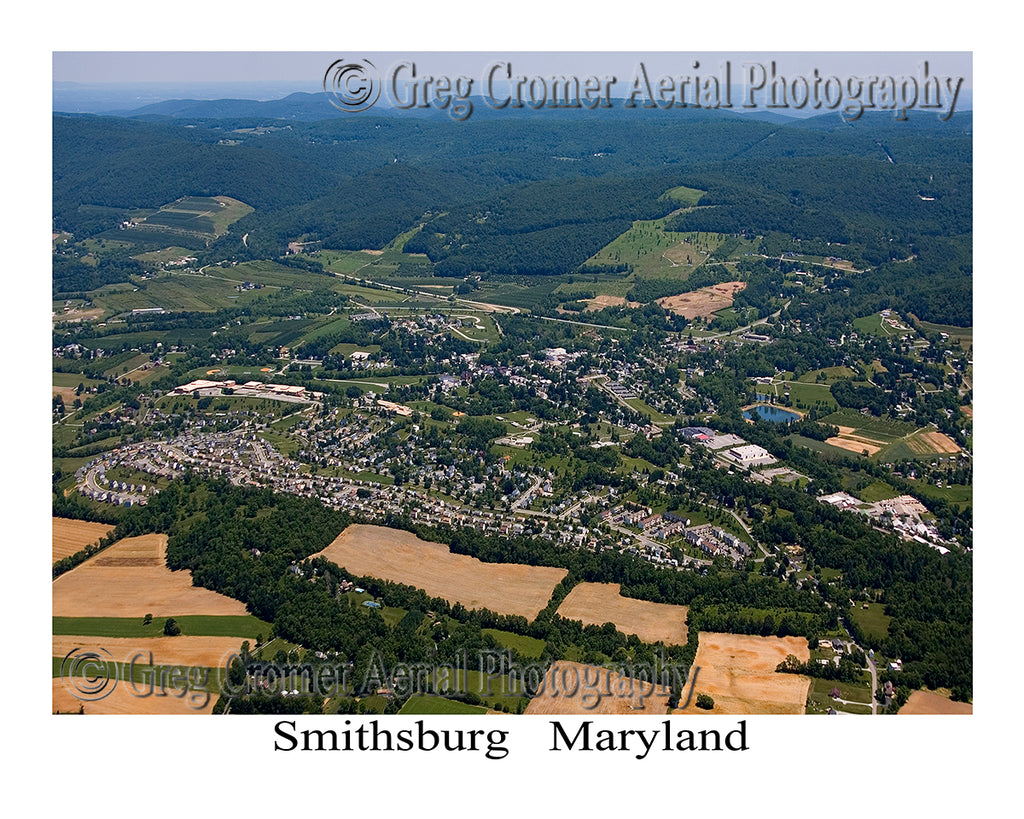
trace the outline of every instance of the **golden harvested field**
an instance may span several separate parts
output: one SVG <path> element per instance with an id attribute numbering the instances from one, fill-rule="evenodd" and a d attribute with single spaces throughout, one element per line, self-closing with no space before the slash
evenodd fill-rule
<path id="1" fill-rule="evenodd" d="M 899 710 L 898 714 L 923 715 L 973 714 L 973 705 L 969 703 L 956 702 L 933 692 L 917 690 L 912 692 L 904 706 Z"/>
<path id="2" fill-rule="evenodd" d="M 685 645 L 687 641 L 687 607 L 643 601 L 621 596 L 619 584 L 592 583 L 584 582 L 576 585 L 558 608 L 557 614 L 567 619 L 579 620 L 585 625 L 601 625 L 610 621 L 624 634 L 636 634 L 642 641 L 650 643 L 661 641 L 667 644 Z"/>
<path id="3" fill-rule="evenodd" d="M 951 439 L 943 433 L 935 431 L 926 431 L 913 436 L 906 441 L 908 445 L 916 454 L 954 454 L 960 452 L 960 447 Z"/>
<path id="4" fill-rule="evenodd" d="M 199 692 L 195 701 L 191 705 L 188 699 L 191 694 L 181 697 L 174 695 L 174 691 L 169 688 L 167 697 L 154 695 L 143 697 L 137 696 L 120 681 L 107 697 L 94 701 L 80 701 L 66 686 L 65 681 L 55 677 L 52 681 L 53 712 L 77 714 L 81 706 L 86 714 L 120 714 L 139 715 L 162 714 L 210 714 L 218 697 L 213 694 L 206 696 Z M 193 704 L 201 707 L 192 707 Z"/>
<path id="5" fill-rule="evenodd" d="M 475 558 L 451 553 L 447 546 L 422 540 L 408 532 L 381 526 L 357 524 L 347 527 L 332 543 L 316 556 L 322 556 L 356 575 L 369 576 L 422 588 L 428 594 L 473 609 L 486 608 L 497 613 L 523 616 L 531 620 L 547 605 L 555 587 L 567 574 L 567 569 L 511 564 L 483 563 Z"/>
<path id="6" fill-rule="evenodd" d="M 875 454 L 880 451 L 882 447 L 876 444 L 867 442 L 867 440 L 853 437 L 838 436 L 825 439 L 825 443 L 859 454 L 861 454 L 866 450 L 869 456 Z"/>
<path id="7" fill-rule="evenodd" d="M 146 658 L 136 660 L 137 664 L 149 664 L 148 656 L 151 652 L 153 664 L 163 666 L 183 666 L 205 668 L 224 668 L 230 656 L 239 652 L 243 638 L 181 635 L 174 637 L 156 637 L 138 638 L 52 635 L 52 657 L 63 658 L 75 649 L 106 650 L 116 662 L 130 663 L 138 653 L 147 654 Z"/>
<path id="8" fill-rule="evenodd" d="M 697 678 L 688 707 L 674 711 L 683 714 L 803 714 L 811 681 L 808 677 L 774 672 L 775 668 L 791 653 L 804 663 L 809 659 L 810 653 L 806 638 L 798 637 L 781 638 L 701 632 L 694 667 Z M 696 696 L 701 693 L 709 694 L 715 701 L 714 710 L 708 711 L 696 707 Z M 688 689 L 683 693 L 682 702 L 686 701 Z"/>
<path id="9" fill-rule="evenodd" d="M 52 562 L 54 563 L 63 558 L 74 554 L 87 546 L 98 542 L 104 535 L 113 530 L 114 525 L 54 517 L 52 517 L 52 543 L 53 553 Z"/>
<path id="10" fill-rule="evenodd" d="M 53 616 L 80 617 L 132 617 L 151 613 L 155 618 L 188 615 L 247 615 L 244 604 L 209 590 L 192 586 L 191 575 L 188 571 L 170 571 L 165 564 L 167 536 L 151 534 L 121 540 L 55 580 L 52 585 Z"/>
<path id="11" fill-rule="evenodd" d="M 660 298 L 656 301 L 662 307 L 688 319 L 692 319 L 701 316 L 709 316 L 732 305 L 734 294 L 746 288 L 746 282 L 733 281 L 715 285 L 679 295 Z"/>
<path id="12" fill-rule="evenodd" d="M 565 661 L 557 661 L 547 670 L 543 686 L 531 700 L 524 713 L 536 715 L 594 715 L 667 714 L 669 693 L 668 686 L 655 686 L 625 677 L 600 667 Z"/>

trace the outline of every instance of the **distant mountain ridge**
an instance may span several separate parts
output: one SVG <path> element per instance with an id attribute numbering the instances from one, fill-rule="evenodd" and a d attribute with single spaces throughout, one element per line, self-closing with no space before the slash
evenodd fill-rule
<path id="1" fill-rule="evenodd" d="M 894 111 L 865 111 L 855 120 L 844 119 L 839 110 L 799 116 L 761 108 L 699 108 L 694 106 L 667 110 L 646 108 L 641 104 L 628 108 L 623 98 L 612 98 L 612 107 L 593 110 L 583 108 L 495 109 L 481 95 L 469 95 L 474 109 L 469 119 L 519 118 L 546 119 L 596 115 L 617 119 L 645 116 L 660 116 L 699 119 L 733 118 L 800 127 L 829 129 L 841 125 L 854 125 L 859 122 L 878 125 L 896 121 Z M 169 99 L 132 109 L 104 112 L 108 116 L 144 120 L 179 119 L 267 119 L 310 122 L 352 115 L 339 111 L 325 93 L 296 91 L 279 99 L 263 100 L 236 98 L 206 99 Z M 435 108 L 397 109 L 383 94 L 371 111 L 376 115 L 445 120 L 451 119 L 449 111 Z M 911 110 L 907 119 L 918 127 L 940 126 L 945 123 L 932 111 Z M 972 116 L 972 111 L 956 110 L 953 117 L 962 128 Z"/>

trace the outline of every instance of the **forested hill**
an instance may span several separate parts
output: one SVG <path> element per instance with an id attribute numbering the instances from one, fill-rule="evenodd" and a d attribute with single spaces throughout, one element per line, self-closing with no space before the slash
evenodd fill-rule
<path id="1" fill-rule="evenodd" d="M 870 268 L 910 260 L 914 267 L 899 268 L 900 290 L 924 314 L 935 301 L 969 303 L 972 206 L 972 119 L 968 112 L 943 123 L 933 114 L 914 113 L 906 123 L 875 113 L 848 124 L 835 114 L 782 124 L 720 112 L 633 111 L 630 116 L 602 116 L 600 112 L 564 112 L 560 116 L 480 117 L 460 122 L 399 116 L 334 116 L 313 122 L 248 116 L 252 109 L 232 101 L 219 106 L 171 107 L 177 117 L 150 121 L 113 117 L 53 116 L 54 229 L 70 231 L 79 240 L 113 228 L 134 209 L 157 208 L 182 196 L 230 196 L 256 208 L 207 251 L 219 258 L 279 257 L 297 237 L 341 249 L 379 248 L 402 233 L 423 225 L 407 250 L 426 253 L 440 274 L 561 274 L 575 270 L 635 220 L 658 218 L 683 205 L 658 198 L 677 184 L 707 192 L 697 206 L 672 218 L 667 229 L 749 235 L 786 234 L 794 239 L 851 244 Z M 873 293 L 893 277 L 865 281 Z M 187 114 L 216 111 L 216 116 L 202 119 Z"/>

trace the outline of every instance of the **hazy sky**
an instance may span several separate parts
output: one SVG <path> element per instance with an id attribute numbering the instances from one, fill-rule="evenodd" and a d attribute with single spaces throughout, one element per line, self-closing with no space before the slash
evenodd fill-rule
<path id="1" fill-rule="evenodd" d="M 511 62 L 517 74 L 571 73 L 578 76 L 611 74 L 629 78 L 640 60 L 651 71 L 676 75 L 694 73 L 693 62 L 700 61 L 702 70 L 716 71 L 725 60 L 731 64 L 735 75 L 747 61 L 766 64 L 774 59 L 779 73 L 810 75 L 816 68 L 820 73 L 840 76 L 917 75 L 921 63 L 927 59 L 931 73 L 964 78 L 964 88 L 972 87 L 972 61 L 970 52 L 732 52 L 660 51 L 612 52 L 517 52 L 513 51 L 447 52 L 381 52 L 352 50 L 339 52 L 53 52 L 53 80 L 87 83 L 124 82 L 294 82 L 299 86 L 320 84 L 327 67 L 339 58 L 369 58 L 382 71 L 400 60 L 413 60 L 425 71 L 478 77 L 488 64 L 500 60 Z"/>

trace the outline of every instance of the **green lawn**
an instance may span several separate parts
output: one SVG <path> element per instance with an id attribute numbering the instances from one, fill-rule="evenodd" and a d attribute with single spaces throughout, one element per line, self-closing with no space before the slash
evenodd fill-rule
<path id="1" fill-rule="evenodd" d="M 884 323 L 881 313 L 877 313 L 872 315 L 855 319 L 852 322 L 854 328 L 860 333 L 884 337 L 909 335 L 914 333 L 912 329 L 902 330 L 898 330 L 888 324 Z M 892 314 L 890 318 L 900 320 L 896 314 Z"/>
<path id="2" fill-rule="evenodd" d="M 803 410 L 815 409 L 820 413 L 838 410 L 838 404 L 832 395 L 828 384 L 822 383 L 812 383 L 788 381 L 784 383 L 790 387 L 790 398 L 794 407 Z M 776 385 L 772 385 L 776 390 L 776 394 L 784 394 L 784 390 Z M 758 389 L 765 389 L 762 385 Z"/>
<path id="3" fill-rule="evenodd" d="M 536 658 L 540 657 L 546 644 L 543 640 L 496 629 L 482 629 L 483 633 L 492 636 L 498 643 L 524 657 Z"/>
<path id="4" fill-rule="evenodd" d="M 861 629 L 865 634 L 878 639 L 883 639 L 888 636 L 889 625 L 893 618 L 884 613 L 884 605 L 880 603 L 867 603 L 868 608 L 864 610 L 863 603 L 858 603 L 850 609 L 850 617 Z"/>
<path id="5" fill-rule="evenodd" d="M 269 636 L 272 625 L 251 615 L 218 616 L 208 615 L 187 615 L 177 616 L 169 612 L 141 612 L 137 618 L 71 617 L 52 617 L 53 635 L 66 635 L 108 637 L 162 637 L 165 620 L 172 616 L 180 628 L 182 635 L 199 636 L 228 636 L 254 640 L 257 635 Z M 151 613 L 154 617 L 149 625 L 142 624 L 145 613 Z"/>
<path id="6" fill-rule="evenodd" d="M 413 695 L 405 703 L 399 713 L 403 715 L 464 714 L 478 715 L 487 713 L 486 708 L 440 697 L 427 695 Z"/>
<path id="7" fill-rule="evenodd" d="M 827 460 L 834 460 L 840 458 L 847 458 L 854 457 L 854 453 L 832 445 L 796 434 L 789 435 L 789 440 L 796 445 L 809 449 L 821 455 Z"/>
<path id="8" fill-rule="evenodd" d="M 525 696 L 519 687 L 511 684 L 507 676 L 497 675 L 487 675 L 479 671 L 442 668 L 435 672 L 434 685 L 436 692 L 471 692 L 479 696 L 484 704 L 493 707 L 499 703 L 513 710 Z"/>
<path id="9" fill-rule="evenodd" d="M 863 703 L 870 706 L 870 699 L 872 695 L 869 684 L 859 683 L 848 683 L 815 678 L 812 688 L 813 693 L 828 698 L 830 691 L 834 688 L 838 688 L 840 692 L 840 699 Z"/>
<path id="10" fill-rule="evenodd" d="M 687 206 L 695 206 L 707 191 L 682 186 L 678 186 L 667 191 L 663 194 L 661 198 L 671 199 Z"/>
<path id="11" fill-rule="evenodd" d="M 896 497 L 902 493 L 880 480 L 876 481 L 862 489 L 857 493 L 862 501 L 872 503 Z"/>
<path id="12" fill-rule="evenodd" d="M 849 367 L 841 366 L 823 368 L 807 372 L 800 376 L 798 382 L 811 383 L 830 384 L 840 380 L 856 377 L 857 373 Z"/>
<path id="13" fill-rule="evenodd" d="M 913 480 L 915 494 L 928 498 L 944 499 L 951 504 L 961 507 L 972 504 L 973 499 L 973 486 L 957 485 L 938 487 L 920 480 Z"/>

